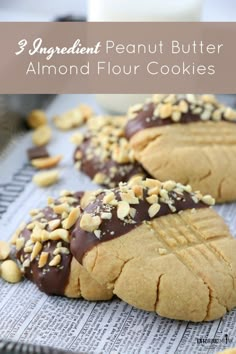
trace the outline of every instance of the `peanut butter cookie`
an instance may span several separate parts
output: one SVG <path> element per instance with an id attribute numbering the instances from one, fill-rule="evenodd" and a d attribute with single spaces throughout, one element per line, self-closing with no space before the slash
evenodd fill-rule
<path id="1" fill-rule="evenodd" d="M 31 211 L 32 220 L 26 225 L 21 225 L 20 229 L 15 234 L 13 242 L 16 248 L 16 255 L 22 267 L 23 272 L 26 277 L 37 285 L 40 290 L 48 294 L 57 295 L 63 295 L 74 298 L 82 297 L 88 300 L 106 300 L 112 297 L 112 292 L 103 287 L 90 277 L 88 273 L 73 257 L 70 251 L 70 237 L 71 231 L 81 213 L 80 203 L 81 199 L 88 197 L 82 193 L 72 193 L 65 190 L 57 201 L 49 198 L 47 207 L 43 209 Z"/>
<path id="2" fill-rule="evenodd" d="M 88 129 L 87 133 L 84 136 L 80 134 L 80 139 L 73 140 L 78 145 L 74 154 L 75 167 L 79 169 L 93 179 L 94 182 L 101 185 L 109 187 L 116 187 L 120 181 L 126 182 L 134 175 L 140 175 L 147 176 L 147 174 L 141 166 L 134 158 L 134 154 L 127 140 L 124 135 L 124 128 L 126 121 L 126 117 L 115 117 L 107 116 L 91 118 L 87 123 Z"/>
<path id="3" fill-rule="evenodd" d="M 137 160 L 150 175 L 161 180 L 172 178 L 184 184 L 190 183 L 195 190 L 199 190 L 203 193 L 209 193 L 219 202 L 226 202 L 236 200 L 235 180 L 236 176 L 236 111 L 219 103 L 214 96 L 208 95 L 199 96 L 193 95 L 175 95 L 155 95 L 148 103 L 134 106 L 129 111 L 129 120 L 126 127 L 126 135 L 129 139 Z"/>
<path id="4" fill-rule="evenodd" d="M 109 289 L 120 298 L 135 307 L 149 311 L 154 311 L 162 316 L 180 320 L 201 321 L 209 321 L 219 318 L 236 305 L 236 263 L 235 259 L 236 241 L 230 234 L 228 228 L 222 219 L 211 207 L 214 203 L 214 199 L 210 196 L 192 192 L 191 187 L 170 181 L 162 183 L 156 180 L 135 178 L 128 183 L 121 183 L 118 188 L 112 190 L 100 191 L 94 194 L 94 200 L 89 203 L 80 217 L 72 234 L 71 249 L 73 255 L 98 282 Z"/>

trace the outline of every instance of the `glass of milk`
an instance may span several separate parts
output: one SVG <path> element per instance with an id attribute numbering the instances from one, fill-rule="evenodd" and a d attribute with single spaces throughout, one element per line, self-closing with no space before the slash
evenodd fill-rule
<path id="1" fill-rule="evenodd" d="M 112 21 L 117 22 L 137 22 L 141 21 L 148 22 L 161 22 L 165 21 L 176 22 L 187 22 L 200 21 L 203 0 L 133 0 L 88 0 L 88 20 L 96 22 L 108 22 Z M 129 107 L 134 104 L 143 102 L 149 95 L 131 94 L 124 94 L 111 94 L 107 95 L 101 94 L 96 96 L 98 103 L 109 112 L 120 113 L 126 113 L 128 108 Z"/>
<path id="2" fill-rule="evenodd" d="M 118 22 L 133 21 L 164 21 L 181 22 L 185 21 L 190 22 L 200 20 L 202 6 L 203 0 L 145 0 L 147 1 L 139 0 L 88 0 L 88 21 L 114 21 Z"/>

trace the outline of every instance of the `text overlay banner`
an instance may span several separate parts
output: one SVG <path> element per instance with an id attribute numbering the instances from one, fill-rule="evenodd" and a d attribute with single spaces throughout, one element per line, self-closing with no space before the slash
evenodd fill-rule
<path id="1" fill-rule="evenodd" d="M 1 56 L 0 75 L 2 84 L 0 88 L 0 93 L 140 93 L 236 93 L 236 72 L 235 68 L 236 56 L 236 23 L 143 23 L 0 23 L 0 34 Z"/>

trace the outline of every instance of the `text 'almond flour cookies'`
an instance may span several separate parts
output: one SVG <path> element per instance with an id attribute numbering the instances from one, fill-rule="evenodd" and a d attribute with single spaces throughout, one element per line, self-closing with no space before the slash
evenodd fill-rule
<path id="1" fill-rule="evenodd" d="M 190 184 L 194 190 L 199 190 L 203 193 L 209 193 L 219 202 L 224 202 L 236 200 L 236 190 L 235 186 L 236 170 L 236 111 L 217 102 L 214 96 L 208 95 L 199 96 L 193 95 L 172 95 L 154 95 L 149 102 L 131 107 L 129 114 L 129 120 L 126 127 L 126 135 L 129 139 L 137 160 L 147 171 L 150 175 L 163 181 L 172 178 L 184 184 Z"/>
<path id="2" fill-rule="evenodd" d="M 170 181 L 162 183 L 156 180 L 135 178 L 128 184 L 120 184 L 118 188 L 112 190 L 100 191 L 94 194 L 94 201 L 89 203 L 78 221 L 72 234 L 71 251 L 74 256 L 96 280 L 126 302 L 138 308 L 156 312 L 162 316 L 174 319 L 196 321 L 208 321 L 216 319 L 222 316 L 229 310 L 236 306 L 236 258 L 236 241 L 230 234 L 228 228 L 222 219 L 210 206 L 214 204 L 214 199 L 210 196 L 192 192 L 191 187 Z"/>
<path id="3" fill-rule="evenodd" d="M 140 175 L 147 176 L 147 174 L 141 166 L 134 158 L 134 154 L 127 140 L 124 135 L 124 127 L 126 123 L 126 118 L 119 116 L 106 116 L 104 117 L 95 117 L 90 119 L 87 124 L 88 130 L 84 136 L 80 133 L 75 135 L 77 139 L 73 140 L 78 146 L 74 154 L 75 166 L 90 177 L 95 183 L 109 187 L 116 187 L 120 181 L 126 182 L 134 175 Z"/>
<path id="4" fill-rule="evenodd" d="M 48 294 L 57 295 L 63 295 L 74 298 L 82 297 L 88 300 L 106 300 L 111 298 L 112 292 L 97 283 L 77 261 L 73 257 L 70 251 L 70 233 L 81 212 L 80 204 L 86 201 L 86 194 L 83 198 L 84 192 L 72 193 L 65 191 L 58 200 L 49 199 L 47 208 L 31 211 L 32 220 L 26 225 L 22 225 L 15 234 L 13 242 L 16 247 L 16 255 L 22 267 L 23 272 L 26 277 L 37 285 L 40 290 Z"/>

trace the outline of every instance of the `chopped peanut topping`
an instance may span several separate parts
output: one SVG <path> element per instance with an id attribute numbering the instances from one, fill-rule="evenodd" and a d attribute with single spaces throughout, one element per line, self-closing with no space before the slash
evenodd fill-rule
<path id="1" fill-rule="evenodd" d="M 58 247 L 53 251 L 53 255 L 62 254 L 69 254 L 70 252 L 68 248 L 64 247 Z"/>
<path id="2" fill-rule="evenodd" d="M 215 121 L 219 121 L 223 119 L 228 120 L 236 120 L 236 110 L 234 110 L 230 107 L 227 107 L 217 101 L 216 97 L 213 95 L 206 95 L 182 94 L 155 94 L 151 100 L 147 100 L 146 104 L 154 103 L 153 116 L 145 120 L 166 119 L 170 119 L 176 123 L 181 122 L 182 115 L 189 113 L 194 115 L 198 115 L 200 120 L 206 121 L 211 120 Z M 128 116 L 129 119 L 135 119 L 139 113 L 145 109 L 145 105 L 138 105 L 137 108 L 134 106 L 129 109 Z"/>
<path id="3" fill-rule="evenodd" d="M 37 241 L 33 248 L 30 259 L 32 261 L 36 258 L 42 249 L 42 245 L 41 243 Z"/>
<path id="4" fill-rule="evenodd" d="M 150 218 L 152 218 L 159 212 L 160 208 L 160 204 L 156 203 L 155 203 L 151 205 L 148 210 L 148 215 L 149 213 Z"/>
<path id="5" fill-rule="evenodd" d="M 112 213 L 110 212 L 102 212 L 101 215 L 102 220 L 103 219 L 107 219 L 108 220 L 112 218 Z"/>
<path id="6" fill-rule="evenodd" d="M 88 130 L 84 137 L 79 139 L 79 143 L 74 156 L 75 162 L 75 167 L 78 169 L 82 168 L 93 180 L 94 183 L 102 185 L 107 185 L 112 188 L 117 184 L 117 180 L 126 180 L 135 173 L 145 173 L 138 164 L 134 164 L 135 160 L 135 156 L 134 152 L 131 148 L 125 134 L 126 117 L 109 117 L 104 116 L 91 118 L 88 123 Z M 93 172 L 89 173 L 86 167 L 95 164 L 95 176 Z"/>
<path id="7" fill-rule="evenodd" d="M 112 228 L 113 222 L 117 219 L 121 220 L 124 226 L 127 224 L 135 224 L 155 218 L 159 215 L 164 215 L 171 213 L 181 212 L 180 205 L 183 205 L 183 210 L 188 209 L 194 209 L 195 205 L 201 201 L 207 205 L 214 205 L 214 199 L 210 196 L 203 196 L 198 192 L 193 193 L 190 185 L 183 185 L 170 180 L 170 181 L 161 182 L 150 178 L 145 180 L 134 178 L 139 184 L 129 183 L 120 183 L 118 187 L 111 190 L 100 190 L 93 193 L 96 197 L 90 205 L 90 212 L 86 212 L 86 207 L 80 221 L 80 227 L 87 232 L 93 232 L 98 239 L 102 239 L 106 234 L 114 236 L 115 232 Z M 140 216 L 145 215 L 148 213 L 148 218 L 140 221 Z M 164 214 L 161 213 L 161 208 L 164 208 Z M 183 203 L 187 203 L 185 208 Z M 102 228 L 103 224 L 106 227 Z"/>
<path id="8" fill-rule="evenodd" d="M 52 171 L 40 172 L 34 175 L 33 179 L 32 179 L 34 183 L 40 187 L 46 187 L 50 185 L 54 184 L 58 181 L 59 177 L 59 175 L 58 171 L 54 170 L 50 170 Z"/>
<path id="9" fill-rule="evenodd" d="M 33 230 L 31 235 L 31 239 L 33 242 L 40 241 L 41 241 L 41 238 L 42 230 L 37 223 Z"/>
<path id="10" fill-rule="evenodd" d="M 80 105 L 80 106 L 73 109 L 59 116 L 54 117 L 53 120 L 56 127 L 61 130 L 69 130 L 80 126 L 85 123 L 85 121 L 91 117 L 92 113 L 92 111 L 90 107 L 86 105 Z"/>
<path id="11" fill-rule="evenodd" d="M 49 254 L 47 253 L 49 252 L 42 252 L 39 259 L 38 266 L 40 268 L 44 267 L 47 263 Z"/>
<path id="12" fill-rule="evenodd" d="M 58 266 L 60 264 L 61 260 L 61 255 L 57 254 L 59 255 L 57 255 L 50 261 L 49 266 L 52 266 L 50 267 L 54 266 Z"/>
<path id="13" fill-rule="evenodd" d="M 11 239 L 11 244 L 15 244 L 17 239 L 23 230 L 26 226 L 26 223 L 22 222 L 24 223 L 21 223 L 13 235 Z"/>
<path id="14" fill-rule="evenodd" d="M 159 248 L 159 253 L 160 255 L 164 255 L 168 253 L 166 249 L 163 248 Z"/>
<path id="15" fill-rule="evenodd" d="M 102 184 L 104 183 L 106 179 L 106 175 L 102 173 L 100 173 L 100 172 L 96 174 L 93 179 L 93 182 L 98 184 Z"/>
<path id="16" fill-rule="evenodd" d="M 57 156 L 41 158 L 39 158 L 31 160 L 31 165 L 39 169 L 45 169 L 53 167 L 57 165 L 59 165 L 58 164 L 62 158 L 62 155 L 57 155 Z"/>
<path id="17" fill-rule="evenodd" d="M 48 222 L 48 224 L 49 230 L 52 231 L 56 229 L 60 226 L 61 220 L 59 219 L 55 219 Z"/>
<path id="18" fill-rule="evenodd" d="M 23 248 L 25 243 L 25 239 L 22 237 L 20 237 L 16 239 L 16 250 L 19 251 Z"/>
<path id="19" fill-rule="evenodd" d="M 149 204 L 153 204 L 158 202 L 158 196 L 156 194 L 152 194 L 152 195 L 146 198 L 146 199 Z"/>
<path id="20" fill-rule="evenodd" d="M 202 202 L 204 202 L 206 204 L 211 206 L 215 204 L 215 199 L 209 195 L 206 195 L 202 197 Z"/>
<path id="21" fill-rule="evenodd" d="M 41 110 L 35 110 L 31 111 L 27 118 L 27 124 L 28 124 L 30 128 L 35 129 L 39 127 L 47 124 L 47 118 L 45 112 Z"/>
<path id="22" fill-rule="evenodd" d="M 176 186 L 176 182 L 170 180 L 168 181 L 167 181 L 163 183 L 163 188 L 167 190 L 168 191 L 172 191 Z"/>
<path id="23" fill-rule="evenodd" d="M 100 226 L 101 222 L 101 218 L 98 216 L 91 216 L 90 214 L 84 213 L 80 221 L 80 225 L 81 229 L 86 230 L 84 231 L 92 232 L 98 228 Z"/>
<path id="24" fill-rule="evenodd" d="M 124 201 L 120 201 L 119 203 L 118 201 L 117 216 L 118 218 L 122 220 L 124 220 L 126 216 L 128 216 L 130 212 L 130 206 L 128 202 Z"/>
<path id="25" fill-rule="evenodd" d="M 51 128 L 47 125 L 41 125 L 43 126 L 39 126 L 34 132 L 32 136 L 32 140 L 35 145 L 38 146 L 42 146 L 46 144 L 51 140 L 52 134 Z"/>
<path id="26" fill-rule="evenodd" d="M 101 238 L 101 230 L 95 230 L 94 232 L 95 236 L 99 239 Z"/>
<path id="27" fill-rule="evenodd" d="M 4 241 L 1 241 L 0 239 L 0 261 L 5 260 L 7 259 L 10 254 L 10 247 L 8 243 Z"/>
<path id="28" fill-rule="evenodd" d="M 80 215 L 80 208 L 79 206 L 74 208 L 73 208 L 70 213 L 69 215 L 62 223 L 63 228 L 68 229 L 69 229 L 75 224 L 77 220 Z"/>
<path id="29" fill-rule="evenodd" d="M 77 133 L 71 136 L 70 140 L 73 144 L 78 145 L 79 145 L 83 142 L 84 138 L 83 134 L 79 132 L 77 132 Z"/>
<path id="30" fill-rule="evenodd" d="M 12 260 L 5 260 L 1 265 L 1 278 L 10 283 L 16 283 L 20 281 L 22 277 L 21 271 L 20 270 L 17 264 Z"/>
<path id="31" fill-rule="evenodd" d="M 68 243 L 69 243 L 69 232 L 67 230 L 60 228 L 61 229 L 57 229 L 49 233 L 49 239 L 52 240 L 60 240 L 60 239 Z"/>
<path id="32" fill-rule="evenodd" d="M 69 208 L 69 207 L 68 203 L 63 203 L 61 204 L 55 205 L 54 204 L 53 209 L 56 214 L 62 214 L 63 212 L 67 212 Z"/>
<path id="33" fill-rule="evenodd" d="M 143 198 L 143 188 L 139 185 L 134 185 L 132 188 L 133 191 L 135 196 L 141 199 Z"/>
<path id="34" fill-rule="evenodd" d="M 115 194 L 113 192 L 109 192 L 109 193 L 105 195 L 103 199 L 103 203 L 108 204 L 115 199 Z"/>

